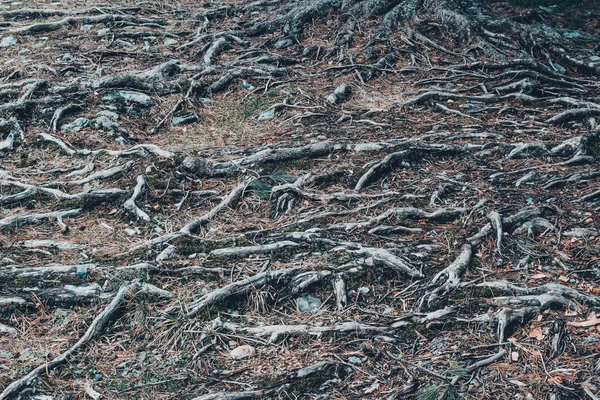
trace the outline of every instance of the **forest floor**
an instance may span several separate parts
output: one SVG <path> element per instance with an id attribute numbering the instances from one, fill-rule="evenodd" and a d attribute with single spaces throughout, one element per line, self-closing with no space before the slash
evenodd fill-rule
<path id="1" fill-rule="evenodd" d="M 600 395 L 600 159 L 600 15 L 596 0 L 574 9 L 568 2 L 485 2 L 461 0 L 378 0 L 110 2 L 110 6 L 93 0 L 89 2 L 0 2 L 0 273 L 0 399 L 365 399 L 597 399 Z"/>

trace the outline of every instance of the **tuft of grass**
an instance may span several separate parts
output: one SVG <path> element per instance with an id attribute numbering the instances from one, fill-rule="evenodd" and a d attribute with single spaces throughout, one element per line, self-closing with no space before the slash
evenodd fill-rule
<path id="1" fill-rule="evenodd" d="M 270 174 L 266 176 L 260 178 L 254 181 L 250 184 L 249 189 L 258 197 L 262 199 L 268 199 L 271 193 L 271 189 L 275 186 L 287 183 L 293 183 L 296 179 L 296 177 L 289 175 L 284 171 L 280 170 L 275 170 Z"/>
<path id="2" fill-rule="evenodd" d="M 458 398 L 458 394 L 454 386 L 452 385 L 448 385 L 441 398 L 441 400 L 455 400 Z"/>
<path id="3" fill-rule="evenodd" d="M 419 400 L 436 400 L 439 394 L 439 388 L 434 386 L 427 386 L 420 390 L 416 395 Z"/>

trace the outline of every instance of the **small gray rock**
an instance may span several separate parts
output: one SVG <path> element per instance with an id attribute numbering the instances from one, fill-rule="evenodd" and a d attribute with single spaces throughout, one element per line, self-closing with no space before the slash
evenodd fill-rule
<path id="1" fill-rule="evenodd" d="M 363 54 L 364 55 L 366 60 L 371 60 L 376 59 L 380 57 L 382 52 L 380 48 L 376 46 L 371 46 L 364 49 Z"/>
<path id="2" fill-rule="evenodd" d="M 187 114 L 181 115 L 173 118 L 172 123 L 173 126 L 177 126 L 189 124 L 197 122 L 200 120 L 198 114 L 194 113 L 189 113 Z"/>
<path id="3" fill-rule="evenodd" d="M 85 24 L 83 25 L 82 25 L 80 29 L 83 31 L 88 31 L 92 29 L 93 29 L 94 26 L 90 24 Z"/>
<path id="4" fill-rule="evenodd" d="M 170 38 L 164 41 L 164 45 L 167 46 L 172 46 L 177 45 L 178 41 L 174 39 Z"/>
<path id="5" fill-rule="evenodd" d="M 578 237 L 583 238 L 591 236 L 598 236 L 600 233 L 599 229 L 591 228 L 575 228 L 570 230 L 562 233 L 564 234 L 562 235 L 573 237 Z"/>
<path id="6" fill-rule="evenodd" d="M 153 53 L 158 52 L 158 48 L 157 47 L 152 45 L 148 42 L 146 41 L 144 45 L 144 50 L 148 52 Z"/>
<path id="7" fill-rule="evenodd" d="M 560 73 L 565 73 L 566 71 L 566 69 L 561 65 L 557 63 L 553 63 L 555 70 Z"/>
<path id="8" fill-rule="evenodd" d="M 254 347 L 247 345 L 242 345 L 230 351 L 229 356 L 231 358 L 235 360 L 240 360 L 253 357 L 256 353 L 256 349 Z"/>
<path id="9" fill-rule="evenodd" d="M 116 113 L 112 111 L 106 110 L 102 110 L 95 115 L 98 117 L 103 116 L 113 121 L 117 121 L 119 119 L 119 115 Z"/>
<path id="10" fill-rule="evenodd" d="M 297 299 L 297 305 L 299 312 L 304 313 L 313 313 L 318 312 L 323 302 L 318 298 L 314 297 L 310 295 L 305 295 Z"/>
<path id="11" fill-rule="evenodd" d="M 97 117 L 92 120 L 92 124 L 95 128 L 100 129 L 106 132 L 119 132 L 126 133 L 125 129 L 124 129 L 117 123 L 113 120 L 106 116 L 102 115 Z"/>
<path id="12" fill-rule="evenodd" d="M 178 257 L 179 255 L 175 246 L 171 245 L 169 245 L 166 249 L 161 252 L 156 258 L 156 262 L 160 262 L 173 259 Z"/>
<path id="13" fill-rule="evenodd" d="M 291 39 L 281 39 L 275 43 L 273 47 L 277 49 L 283 49 L 291 46 L 294 45 L 294 41 Z"/>
<path id="14" fill-rule="evenodd" d="M 2 350 L 0 348 L 0 359 L 12 359 L 13 355 L 13 353 L 8 351 Z"/>
<path id="15" fill-rule="evenodd" d="M 563 35 L 564 37 L 571 38 L 581 38 L 583 35 L 579 32 L 574 31 L 572 32 L 564 32 Z"/>
<path id="16" fill-rule="evenodd" d="M 209 161 L 203 158 L 190 156 L 185 158 L 182 162 L 181 167 L 184 171 L 190 172 L 195 174 L 198 176 L 213 176 L 215 172 L 214 169 L 214 165 Z"/>
<path id="17" fill-rule="evenodd" d="M 61 125 L 61 131 L 67 133 L 73 133 L 77 132 L 86 127 L 90 125 L 90 121 L 86 118 L 81 117 L 76 119 L 70 123 Z"/>
<path id="18" fill-rule="evenodd" d="M 261 121 L 271 119 L 275 117 L 275 108 L 273 107 L 270 108 L 262 112 L 256 117 L 258 121 Z"/>
<path id="19" fill-rule="evenodd" d="M 557 5 L 554 5 L 550 6 L 539 6 L 540 9 L 545 12 L 549 13 L 553 13 L 557 7 Z"/>
<path id="20" fill-rule="evenodd" d="M 6 36 L 8 37 L 4 37 L 0 42 L 0 47 L 4 48 L 9 47 L 11 47 L 17 45 L 18 42 L 16 38 L 12 36 Z"/>
<path id="21" fill-rule="evenodd" d="M 326 97 L 327 102 L 331 104 L 339 104 L 344 102 L 347 101 L 350 96 L 351 92 L 351 90 L 349 86 L 344 84 L 342 84 L 335 89 L 333 93 Z"/>
<path id="22" fill-rule="evenodd" d="M 4 334 L 12 336 L 14 336 L 18 334 L 18 330 L 10 326 L 0 323 L 0 335 L 4 335 Z"/>
<path id="23" fill-rule="evenodd" d="M 362 359 L 360 357 L 354 356 L 350 356 L 348 360 L 349 362 L 356 365 L 356 364 L 360 364 L 362 363 Z"/>
<path id="24" fill-rule="evenodd" d="M 103 96 L 103 100 L 108 101 L 119 101 L 127 103 L 133 103 L 140 106 L 145 107 L 150 107 L 155 104 L 154 100 L 149 96 L 143 93 L 134 91 L 124 90 L 118 90 L 111 94 L 107 94 Z"/>

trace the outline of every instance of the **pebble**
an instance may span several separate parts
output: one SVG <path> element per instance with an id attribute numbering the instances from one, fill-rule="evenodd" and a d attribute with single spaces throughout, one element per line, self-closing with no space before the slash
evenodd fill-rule
<path id="1" fill-rule="evenodd" d="M 6 36 L 8 37 L 4 37 L 0 42 L 0 47 L 4 48 L 9 47 L 15 46 L 18 43 L 16 38 L 12 36 Z"/>
<path id="2" fill-rule="evenodd" d="M 13 355 L 13 353 L 8 351 L 2 350 L 0 348 L 0 358 L 8 359 L 12 359 Z"/>
<path id="3" fill-rule="evenodd" d="M 571 38 L 581 38 L 582 36 L 583 35 L 579 32 L 564 32 L 563 35 L 564 37 Z"/>
<path id="4" fill-rule="evenodd" d="M 170 245 L 164 250 L 156 257 L 156 262 L 160 262 L 176 258 L 180 255 L 178 255 L 176 247 L 172 245 Z"/>
<path id="5" fill-rule="evenodd" d="M 259 121 L 266 120 L 274 118 L 275 114 L 275 108 L 273 107 L 270 108 L 262 112 L 257 116 L 257 120 Z"/>
<path id="6" fill-rule="evenodd" d="M 93 126 L 98 129 L 100 129 L 106 132 L 121 132 L 125 133 L 126 131 L 121 127 L 120 127 L 118 123 L 114 122 L 114 120 L 106 116 L 102 115 L 95 118 L 91 121 Z"/>
<path id="7" fill-rule="evenodd" d="M 154 100 L 149 96 L 143 93 L 134 91 L 124 90 L 118 90 L 111 94 L 107 94 L 103 96 L 103 100 L 108 101 L 121 101 L 129 103 L 133 103 L 145 107 L 149 107 L 155 104 Z"/>
<path id="8" fill-rule="evenodd" d="M 119 119 L 119 115 L 116 113 L 112 111 L 106 110 L 104 110 L 97 113 L 96 116 L 100 117 L 101 116 L 111 119 L 112 121 L 116 121 Z"/>
<path id="9" fill-rule="evenodd" d="M 554 63 L 553 65 L 557 72 L 561 73 L 565 73 L 566 71 L 566 69 L 561 65 L 557 63 Z"/>
<path id="10" fill-rule="evenodd" d="M 361 358 L 356 356 L 351 356 L 353 357 L 349 357 L 348 361 L 353 364 L 360 364 L 362 363 L 362 359 Z"/>
<path id="11" fill-rule="evenodd" d="M 62 132 L 71 133 L 77 132 L 86 127 L 89 126 L 90 121 L 85 118 L 81 117 L 76 119 L 70 123 L 64 124 L 60 128 Z"/>
<path id="12" fill-rule="evenodd" d="M 240 360 L 253 357 L 256 353 L 256 349 L 254 347 L 247 345 L 244 345 L 237 347 L 230 351 L 229 356 L 231 358 L 235 360 Z"/>
<path id="13" fill-rule="evenodd" d="M 294 45 L 294 41 L 291 39 L 281 39 L 275 43 L 274 46 L 277 49 L 283 49 L 291 46 Z"/>
<path id="14" fill-rule="evenodd" d="M 194 113 L 186 113 L 188 114 L 181 115 L 173 118 L 172 123 L 173 126 L 177 126 L 194 123 L 199 121 L 200 118 L 199 118 L 198 114 Z"/>
<path id="15" fill-rule="evenodd" d="M 314 297 L 310 295 L 305 295 L 297 299 L 297 305 L 299 312 L 305 313 L 309 313 L 309 312 L 313 313 L 319 311 L 322 304 L 322 301 L 318 298 Z"/>
<path id="16" fill-rule="evenodd" d="M 332 93 L 326 97 L 326 101 L 332 104 L 339 104 L 345 102 L 350 97 L 351 93 L 351 89 L 348 85 L 342 84 L 335 89 L 333 93 Z"/>

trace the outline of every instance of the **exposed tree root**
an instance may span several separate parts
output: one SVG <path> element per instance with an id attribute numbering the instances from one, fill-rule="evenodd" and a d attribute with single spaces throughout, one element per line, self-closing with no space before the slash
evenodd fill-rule
<path id="1" fill-rule="evenodd" d="M 126 298 L 132 296 L 139 288 L 142 292 L 155 293 L 154 286 L 137 282 L 134 282 L 121 287 L 110 303 L 93 321 L 82 337 L 70 348 L 50 361 L 39 366 L 31 371 L 23 377 L 7 386 L 0 395 L 0 399 L 10 399 L 17 395 L 35 379 L 53 370 L 70 359 L 72 355 L 78 351 L 81 347 L 100 336 L 110 323 L 115 313 L 119 309 Z M 160 290 L 158 295 L 165 296 L 164 291 Z"/>
<path id="2" fill-rule="evenodd" d="M 593 11 L 578 32 L 565 26 L 571 15 L 538 7 L 525 14 L 507 4 L 480 0 L 264 0 L 201 4 L 150 2 L 131 7 L 119 4 L 71 9 L 66 3 L 49 10 L 34 3 L 0 12 L 4 63 L 0 69 L 0 255 L 0 383 L 6 387 L 0 399 L 35 395 L 135 398 L 164 398 L 181 392 L 198 399 L 297 398 L 434 398 L 545 398 L 558 387 L 581 397 L 600 383 L 594 376 L 574 372 L 594 369 L 594 345 L 587 330 L 596 320 L 573 321 L 575 312 L 597 312 L 598 234 L 599 89 L 600 57 Z M 72 349 L 57 349 L 88 316 L 91 305 L 112 297 L 123 282 L 128 282 Z M 136 313 L 121 314 L 127 301 L 144 290 L 169 300 L 163 307 L 136 299 Z M 80 364 L 51 374 L 93 340 L 94 348 Z M 45 364 L 18 356 L 43 349 L 57 356 Z M 120 327 L 104 340 L 96 340 L 116 317 Z M 508 356 L 511 360 L 488 372 L 484 368 Z M 81 390 L 82 371 L 95 379 Z M 32 371 L 16 382 L 17 370 Z M 120 379 L 98 379 L 109 371 Z M 250 351 L 237 360 L 238 347 Z"/>
<path id="3" fill-rule="evenodd" d="M 26 225 L 38 224 L 43 222 L 48 219 L 52 220 L 56 220 L 61 224 L 63 218 L 67 218 L 74 217 L 80 214 L 82 210 L 80 209 L 69 210 L 25 215 L 17 215 L 0 219 L 0 228 L 13 227 L 20 227 Z"/>
<path id="4" fill-rule="evenodd" d="M 124 203 L 123 207 L 127 210 L 133 215 L 137 218 L 141 219 L 147 222 L 150 222 L 150 216 L 139 208 L 135 203 L 136 199 L 140 196 L 146 184 L 145 179 L 143 175 L 139 175 L 137 179 L 137 183 L 134 189 L 132 196 Z"/>

